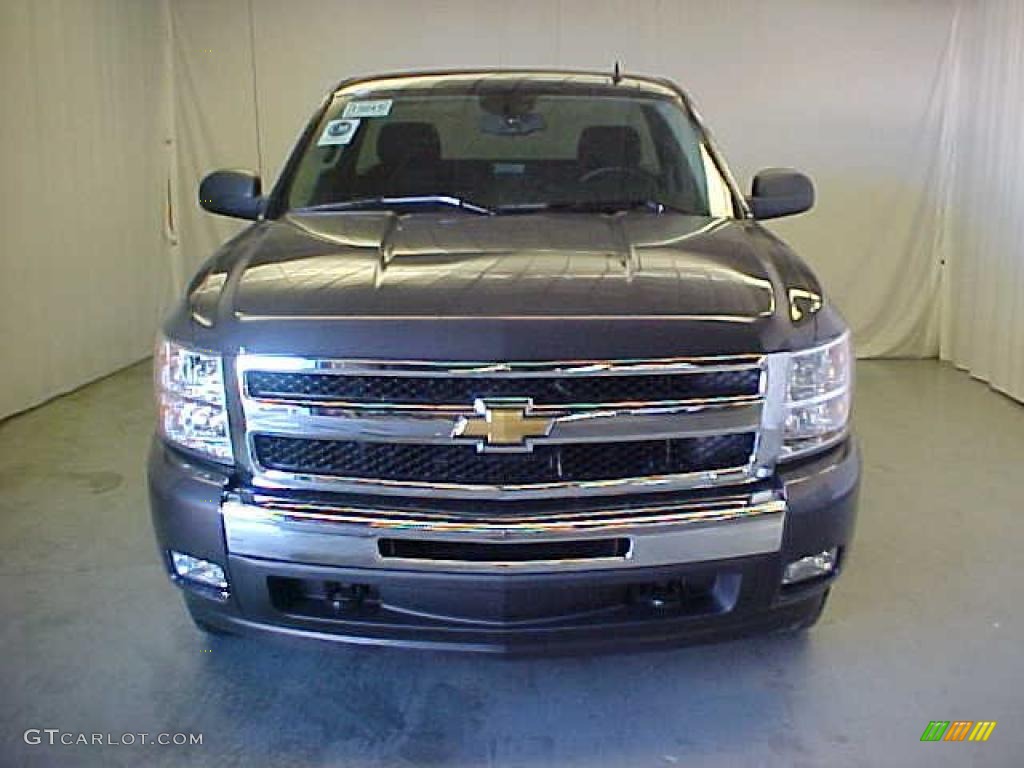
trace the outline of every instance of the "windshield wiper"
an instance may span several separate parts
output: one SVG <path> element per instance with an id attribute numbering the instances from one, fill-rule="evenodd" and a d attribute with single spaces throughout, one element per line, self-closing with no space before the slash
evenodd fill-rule
<path id="1" fill-rule="evenodd" d="M 483 215 L 490 215 L 495 213 L 490 209 L 454 196 L 438 195 L 425 195 L 423 196 L 397 196 L 393 197 L 383 196 L 354 199 L 304 207 L 296 210 L 304 212 L 323 212 L 388 208 L 395 206 L 424 206 L 439 205 L 457 208 L 466 211 Z"/>
<path id="2" fill-rule="evenodd" d="M 691 215 L 691 212 L 654 200 L 644 199 L 618 200 L 570 201 L 520 204 L 516 205 L 501 206 L 496 209 L 496 213 L 511 213 L 554 212 L 613 213 L 631 210 L 645 210 L 657 213 L 670 212 Z"/>

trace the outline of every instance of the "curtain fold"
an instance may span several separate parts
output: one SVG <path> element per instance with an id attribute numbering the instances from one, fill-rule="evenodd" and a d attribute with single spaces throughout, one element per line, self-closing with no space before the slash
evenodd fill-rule
<path id="1" fill-rule="evenodd" d="M 174 0 L 170 4 L 171 48 L 170 65 L 173 70 L 174 127 L 176 138 L 176 220 L 178 243 L 173 264 L 186 281 L 199 265 L 222 243 L 241 230 L 248 223 L 207 213 L 198 206 L 198 186 L 204 174 L 219 168 L 242 168 L 259 171 L 259 137 L 254 98 L 254 74 L 247 0 Z M 269 180 L 265 180 L 264 188 L 269 189 Z"/>
<path id="2" fill-rule="evenodd" d="M 958 117 L 955 177 L 943 309 L 941 356 L 1011 397 L 1024 401 L 1024 183 L 1024 5 L 1017 0 L 963 1 L 958 32 L 958 87 L 954 107 Z"/>

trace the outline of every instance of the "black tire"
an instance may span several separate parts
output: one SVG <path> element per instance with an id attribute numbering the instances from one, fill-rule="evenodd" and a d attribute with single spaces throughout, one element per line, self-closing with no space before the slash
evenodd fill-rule
<path id="1" fill-rule="evenodd" d="M 803 632 L 812 628 L 820 619 L 824 611 L 829 596 L 830 590 L 826 589 L 821 595 L 817 605 L 814 609 L 803 618 L 792 626 L 792 631 L 797 632 Z"/>

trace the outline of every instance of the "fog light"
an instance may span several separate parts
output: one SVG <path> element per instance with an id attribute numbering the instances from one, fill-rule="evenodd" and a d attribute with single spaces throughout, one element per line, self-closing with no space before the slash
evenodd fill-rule
<path id="1" fill-rule="evenodd" d="M 817 554 L 801 558 L 790 563 L 785 567 L 782 581 L 783 585 L 790 585 L 830 574 L 834 571 L 837 563 L 837 548 L 832 548 Z"/>
<path id="2" fill-rule="evenodd" d="M 176 574 L 181 578 L 221 590 L 227 589 L 228 585 L 225 574 L 221 566 L 215 563 L 197 558 L 187 554 L 171 550 L 171 559 Z"/>

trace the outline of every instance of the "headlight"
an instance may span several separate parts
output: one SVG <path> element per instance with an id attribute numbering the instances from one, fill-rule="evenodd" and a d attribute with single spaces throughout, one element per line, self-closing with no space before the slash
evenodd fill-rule
<path id="1" fill-rule="evenodd" d="M 784 431 L 783 459 L 811 453 L 836 441 L 845 434 L 851 405 L 852 355 L 849 332 L 820 347 L 792 354 L 790 362 Z"/>
<path id="2" fill-rule="evenodd" d="M 159 415 L 159 429 L 164 438 L 173 443 L 219 461 L 229 462 L 233 458 L 225 402 L 222 361 L 221 357 L 192 350 L 166 340 L 160 340 L 157 346 L 155 377 Z"/>

